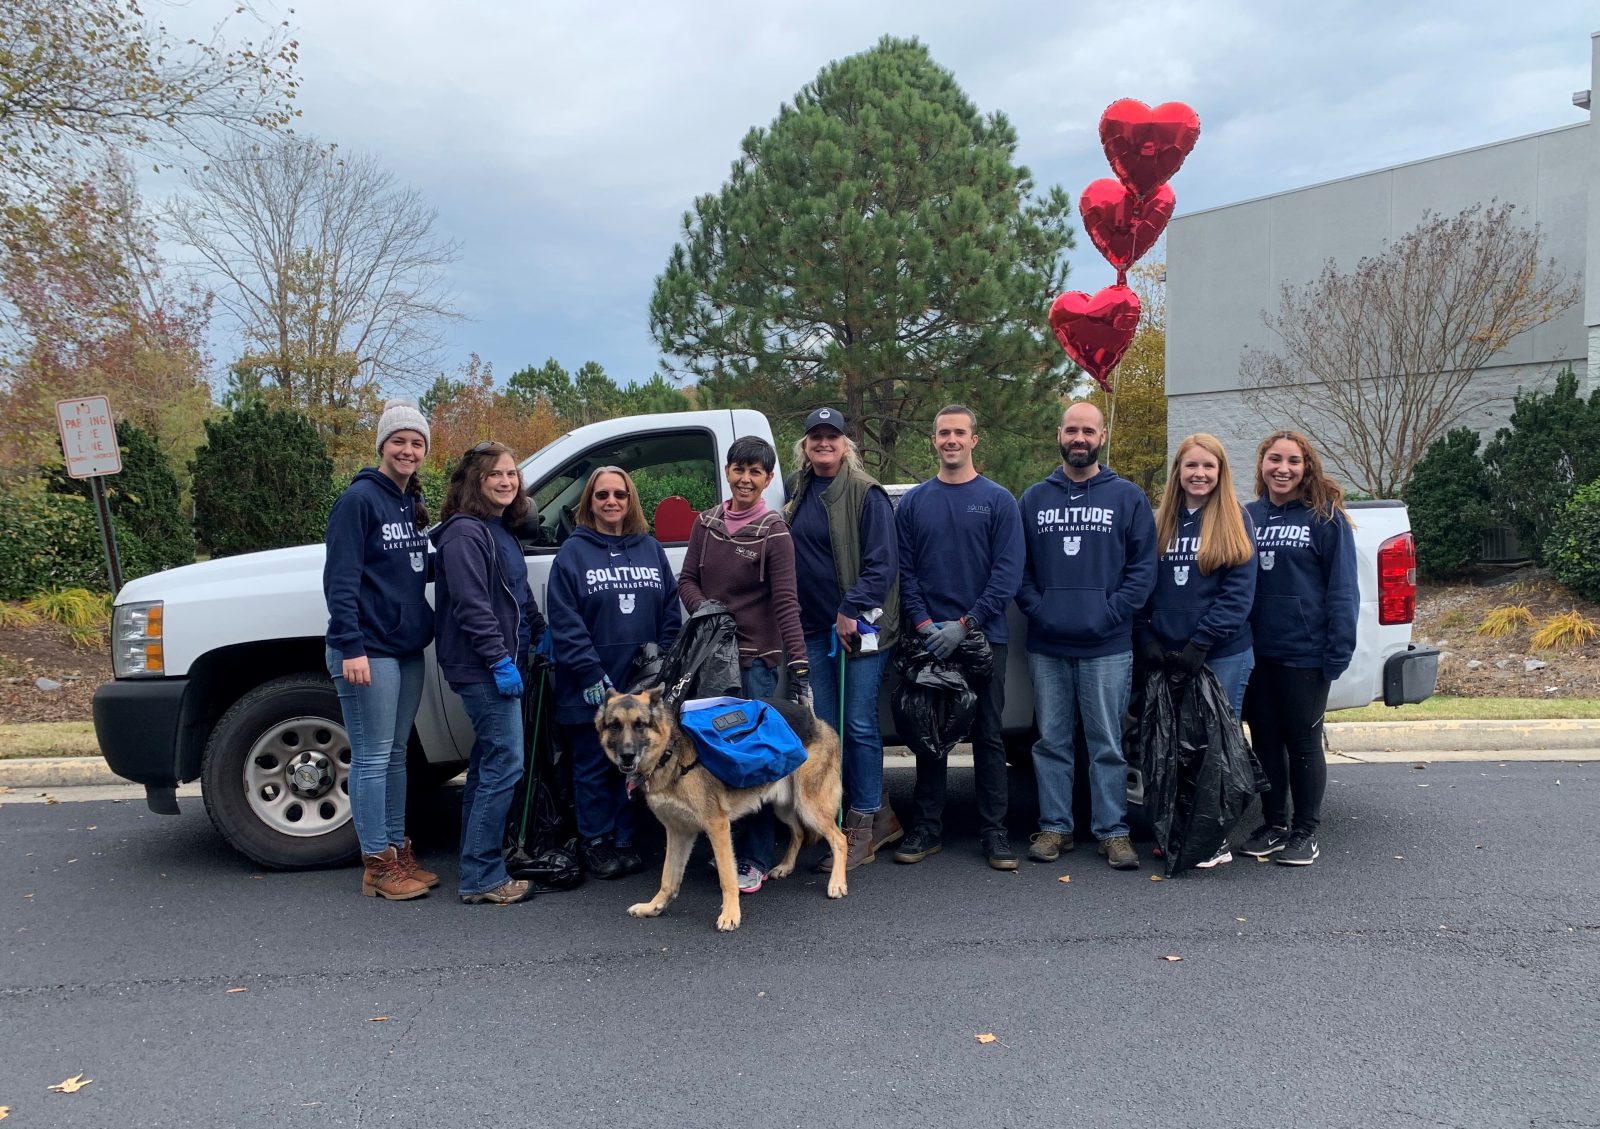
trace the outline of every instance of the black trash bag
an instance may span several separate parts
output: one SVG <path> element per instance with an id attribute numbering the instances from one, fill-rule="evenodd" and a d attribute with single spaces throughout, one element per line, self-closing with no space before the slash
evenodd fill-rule
<path id="1" fill-rule="evenodd" d="M 570 755 L 555 738 L 553 718 L 554 695 L 550 666 L 542 656 L 535 656 L 522 703 L 525 751 L 524 770 L 511 804 L 506 837 L 506 863 L 511 878 L 528 880 L 542 892 L 571 890 L 585 879 L 579 853 Z"/>
<path id="2" fill-rule="evenodd" d="M 949 660 L 941 660 L 910 640 L 900 647 L 894 659 L 898 680 L 891 694 L 891 712 L 900 738 L 943 759 L 968 732 L 976 713 L 978 695 L 993 675 L 993 654 L 982 631 L 975 630 L 969 633 Z"/>
<path id="3" fill-rule="evenodd" d="M 743 684 L 734 617 L 720 601 L 706 600 L 689 616 L 662 665 L 660 679 L 666 688 L 663 700 L 674 708 L 684 700 L 704 697 L 743 696 Z"/>
<path id="4" fill-rule="evenodd" d="M 1258 767 L 1237 720 L 1214 674 L 1204 667 L 1196 676 L 1176 680 L 1158 670 L 1148 674 L 1143 682 L 1138 731 L 1145 785 L 1145 801 L 1169 877 L 1216 855 L 1253 796 L 1262 790 Z"/>
<path id="5" fill-rule="evenodd" d="M 662 680 L 667 658 L 657 642 L 651 641 L 641 645 L 630 666 L 627 678 L 624 683 L 624 693 L 636 693 L 660 684 Z"/>

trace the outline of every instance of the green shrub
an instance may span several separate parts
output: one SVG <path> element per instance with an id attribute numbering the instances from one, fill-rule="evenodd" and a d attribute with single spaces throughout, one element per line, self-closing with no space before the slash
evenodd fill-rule
<path id="1" fill-rule="evenodd" d="M 200 541 L 218 556 L 315 543 L 324 538 L 328 510 L 337 492 L 330 490 L 334 468 L 325 445 L 312 424 L 300 414 L 251 404 L 235 412 L 205 421 L 207 440 L 190 464 L 194 480 L 195 528 Z"/>
<path id="2" fill-rule="evenodd" d="M 703 511 L 716 504 L 720 495 L 717 484 L 703 474 L 690 471 L 677 471 L 661 473 L 641 469 L 632 475 L 646 519 L 653 521 L 656 506 L 665 498 L 674 495 L 684 496 L 695 511 Z"/>
<path id="3" fill-rule="evenodd" d="M 125 578 L 194 562 L 195 542 L 192 525 L 182 511 L 179 482 L 152 435 L 128 420 L 117 422 L 116 432 L 122 457 L 123 471 L 104 478 L 110 510 L 119 523 L 136 537 L 144 555 L 134 568 L 124 561 L 123 570 Z M 90 481 L 70 478 L 61 467 L 47 471 L 50 491 L 92 498 Z"/>
<path id="4" fill-rule="evenodd" d="M 1485 469 L 1477 454 L 1480 436 L 1468 427 L 1452 430 L 1431 445 L 1413 469 L 1412 476 L 1401 494 L 1407 505 L 1417 548 L 1419 573 L 1435 579 L 1457 576 L 1478 561 L 1483 536 L 1495 525 Z"/>
<path id="5" fill-rule="evenodd" d="M 1600 390 L 1585 400 L 1578 395 L 1577 376 L 1569 369 L 1559 375 L 1553 392 L 1517 394 L 1508 427 L 1499 429 L 1483 454 L 1493 508 L 1498 516 L 1514 528 L 1522 545 L 1529 547 L 1539 561 L 1544 564 L 1544 550 L 1556 522 L 1577 487 L 1600 477 Z"/>
<path id="6" fill-rule="evenodd" d="M 0 491 L 0 599 L 22 599 L 48 589 L 84 588 L 100 592 L 110 591 L 97 519 L 92 505 L 86 498 L 23 488 Z M 112 519 L 125 580 L 157 570 L 142 542 L 115 514 Z"/>
<path id="7" fill-rule="evenodd" d="M 1578 489 L 1556 522 L 1550 535 L 1543 547 L 1544 557 L 1556 579 L 1588 600 L 1600 602 L 1600 479 Z"/>

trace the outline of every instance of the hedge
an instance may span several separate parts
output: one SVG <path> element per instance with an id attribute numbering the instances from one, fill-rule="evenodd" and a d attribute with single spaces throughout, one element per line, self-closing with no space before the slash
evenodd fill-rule
<path id="1" fill-rule="evenodd" d="M 81 497 L 30 490 L 0 490 L 0 599 L 22 599 L 50 587 L 80 587 L 102 592 L 110 590 L 96 514 L 92 502 Z M 159 570 L 160 565 L 123 520 L 112 517 L 124 580 L 131 579 Z"/>

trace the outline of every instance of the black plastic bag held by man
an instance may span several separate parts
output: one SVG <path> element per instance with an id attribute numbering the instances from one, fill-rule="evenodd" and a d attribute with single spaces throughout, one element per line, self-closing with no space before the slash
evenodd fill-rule
<path id="1" fill-rule="evenodd" d="M 570 758 L 553 735 L 553 694 L 549 664 L 543 655 L 535 655 L 522 704 L 526 754 L 524 772 L 512 802 L 507 837 L 507 868 L 511 878 L 531 881 L 539 891 L 569 890 L 580 884 L 584 877 L 578 849 L 574 794 Z"/>
<path id="2" fill-rule="evenodd" d="M 1144 678 L 1138 727 L 1146 805 L 1169 877 L 1215 856 L 1259 787 L 1253 756 L 1216 677 L 1203 667 L 1195 676 L 1177 680 L 1157 670 Z"/>
<path id="3" fill-rule="evenodd" d="M 968 732 L 976 713 L 978 694 L 994 675 L 992 651 L 981 629 L 970 631 L 947 661 L 938 659 L 930 652 L 909 642 L 915 633 L 906 633 L 907 640 L 897 650 L 895 665 L 898 680 L 890 696 L 891 713 L 901 740 L 944 757 Z"/>

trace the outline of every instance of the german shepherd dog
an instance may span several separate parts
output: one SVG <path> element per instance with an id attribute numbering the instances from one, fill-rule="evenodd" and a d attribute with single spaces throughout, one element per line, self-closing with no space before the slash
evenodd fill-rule
<path id="1" fill-rule="evenodd" d="M 844 867 L 847 851 L 846 838 L 834 823 L 842 794 L 840 739 L 834 730 L 819 719 L 808 717 L 810 732 L 805 738 L 806 760 L 792 774 L 770 784 L 740 789 L 729 788 L 700 764 L 694 743 L 678 725 L 674 708 L 663 702 L 661 686 L 637 693 L 610 692 L 595 718 L 605 754 L 626 777 L 629 791 L 642 786 L 649 806 L 666 831 L 666 849 L 660 888 L 651 900 L 630 906 L 627 913 L 642 918 L 659 916 L 678 894 L 690 853 L 700 831 L 707 834 L 714 856 L 723 904 L 715 925 L 719 931 L 737 930 L 742 919 L 730 823 L 770 802 L 791 833 L 786 855 L 768 876 L 777 879 L 791 875 L 807 831 L 827 841 L 832 851 L 832 867 L 827 889 L 828 898 L 842 898 L 848 893 Z"/>

